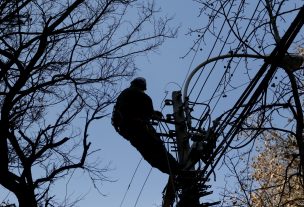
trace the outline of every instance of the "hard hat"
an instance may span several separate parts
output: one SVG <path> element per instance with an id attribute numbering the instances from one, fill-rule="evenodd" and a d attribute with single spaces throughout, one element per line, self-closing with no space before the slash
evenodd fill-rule
<path id="1" fill-rule="evenodd" d="M 138 88 L 142 90 L 146 90 L 147 88 L 146 89 L 147 84 L 146 83 L 146 79 L 142 77 L 139 77 L 135 78 L 135 79 L 131 81 L 131 86 L 137 87 Z"/>

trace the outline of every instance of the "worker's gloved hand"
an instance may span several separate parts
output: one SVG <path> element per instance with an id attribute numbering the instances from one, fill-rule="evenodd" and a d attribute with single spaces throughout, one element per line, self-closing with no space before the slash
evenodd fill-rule
<path id="1" fill-rule="evenodd" d="M 153 119 L 158 120 L 162 119 L 163 118 L 163 114 L 159 111 L 154 111 L 153 118 Z"/>

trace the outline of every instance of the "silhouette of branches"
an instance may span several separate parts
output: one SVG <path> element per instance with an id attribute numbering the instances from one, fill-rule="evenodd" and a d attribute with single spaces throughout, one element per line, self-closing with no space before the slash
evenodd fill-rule
<path id="1" fill-rule="evenodd" d="M 296 140 L 296 147 L 295 159 L 290 159 L 288 164 L 281 165 L 285 170 L 279 172 L 286 174 L 284 186 L 280 180 L 276 184 L 286 189 L 289 184 L 294 185 L 298 182 L 289 182 L 290 169 L 297 170 L 295 177 L 304 180 L 303 125 L 303 65 L 304 61 L 303 50 L 303 35 L 300 31 L 304 22 L 303 15 L 303 3 L 292 1 L 263 0 L 254 2 L 243 0 L 224 1 L 216 0 L 204 1 L 196 0 L 200 8 L 200 18 L 204 18 L 206 24 L 190 30 L 189 34 L 196 37 L 192 46 L 185 56 L 200 55 L 209 60 L 213 60 L 202 66 L 192 78 L 190 83 L 188 93 L 184 95 L 194 103 L 207 105 L 209 109 L 208 114 L 209 118 L 203 122 L 197 121 L 192 123 L 198 131 L 211 125 L 212 120 L 216 120 L 215 131 L 219 135 L 216 149 L 204 168 L 209 177 L 214 170 L 216 165 L 221 162 L 231 172 L 228 177 L 233 177 L 239 184 L 236 191 L 231 191 L 231 187 L 226 187 L 224 195 L 228 204 L 235 206 L 258 206 L 254 192 L 260 187 L 261 181 L 253 178 L 252 160 L 260 153 L 257 149 L 263 145 L 265 137 L 277 132 L 282 138 Z M 280 198 L 279 206 L 288 200 L 283 188 Z M 202 118 L 206 116 L 206 110 L 193 116 Z M 259 206 L 271 206 L 269 202 L 267 204 Z M 298 165 L 294 165 L 296 159 Z"/>
<path id="2" fill-rule="evenodd" d="M 135 58 L 140 54 L 145 54 L 158 48 L 166 38 L 175 37 L 176 31 L 167 27 L 171 18 L 163 17 L 157 17 L 157 10 L 153 2 L 142 3 L 134 0 L 129 1 L 119 0 L 76 0 L 72 1 L 12 0 L 2 0 L 0 4 L 0 101 L 1 105 L 0 130 L 0 184 L 17 196 L 20 207 L 29 206 L 51 205 L 53 196 L 48 195 L 49 190 L 57 179 L 64 178 L 76 169 L 83 169 L 89 173 L 94 185 L 99 186 L 96 182 L 106 180 L 104 173 L 107 169 L 99 169 L 95 163 L 90 163 L 87 158 L 92 153 L 89 132 L 91 124 L 107 115 L 107 108 L 113 101 L 119 88 L 119 80 L 133 76 L 136 69 Z"/>

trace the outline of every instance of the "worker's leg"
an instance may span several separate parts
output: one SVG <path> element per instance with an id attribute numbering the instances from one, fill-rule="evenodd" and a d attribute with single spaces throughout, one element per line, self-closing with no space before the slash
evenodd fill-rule
<path id="1" fill-rule="evenodd" d="M 152 151 L 153 155 L 156 155 L 155 160 L 157 161 L 162 160 L 162 162 L 158 164 L 160 165 L 164 165 L 163 169 L 167 169 L 166 171 L 171 173 L 174 175 L 176 175 L 179 171 L 179 165 L 175 158 L 168 152 L 163 142 L 157 134 L 155 130 L 152 126 L 148 126 L 148 130 L 151 140 L 154 140 L 151 142 L 155 142 L 155 148 L 159 150 L 156 151 L 161 152 L 158 154 Z M 169 167 L 168 165 L 169 162 Z"/>
<path id="2" fill-rule="evenodd" d="M 175 199 L 175 189 L 176 191 L 174 184 L 175 181 L 174 180 L 172 176 L 169 176 L 168 182 L 166 186 L 163 198 L 163 202 L 162 206 L 165 207 L 172 207 Z"/>
<path id="3" fill-rule="evenodd" d="M 177 161 L 174 158 L 166 149 L 163 143 L 157 135 L 154 129 L 147 126 L 148 125 L 142 124 L 140 124 L 136 126 L 136 130 L 134 132 L 134 138 L 130 140 L 131 144 L 141 153 L 145 160 L 149 162 L 153 167 L 157 168 L 161 171 L 168 174 L 177 174 L 179 169 Z"/>

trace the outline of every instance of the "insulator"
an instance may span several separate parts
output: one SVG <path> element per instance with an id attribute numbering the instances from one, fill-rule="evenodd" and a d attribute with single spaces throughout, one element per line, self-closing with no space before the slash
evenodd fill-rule
<path id="1" fill-rule="evenodd" d="M 169 121 L 174 119 L 174 118 L 173 114 L 166 114 L 166 120 L 168 120 Z"/>
<path id="2" fill-rule="evenodd" d="M 169 130 L 169 135 L 172 137 L 176 137 L 176 131 L 174 130 Z"/>
<path id="3" fill-rule="evenodd" d="M 173 104 L 172 100 L 166 99 L 164 102 L 166 106 L 170 105 L 174 105 Z"/>
<path id="4" fill-rule="evenodd" d="M 170 151 L 175 152 L 177 152 L 178 151 L 176 146 L 171 146 L 170 149 Z"/>
<path id="5" fill-rule="evenodd" d="M 153 119 L 150 123 L 151 125 L 156 126 L 159 124 L 158 121 L 154 120 Z"/>

